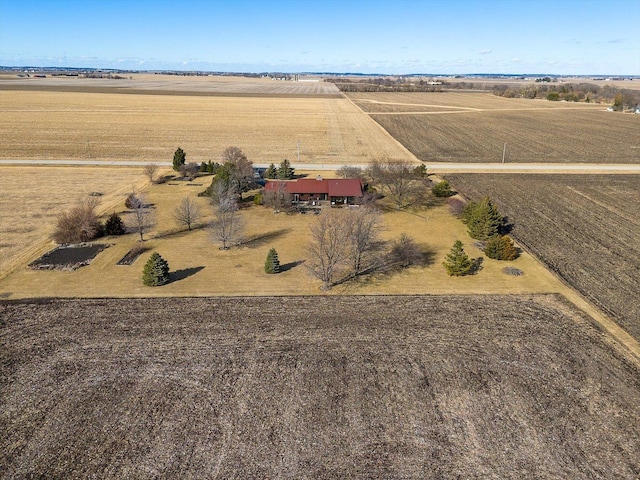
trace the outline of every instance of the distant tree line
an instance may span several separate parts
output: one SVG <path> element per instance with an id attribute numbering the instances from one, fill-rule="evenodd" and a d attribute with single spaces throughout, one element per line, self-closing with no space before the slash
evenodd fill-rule
<path id="1" fill-rule="evenodd" d="M 527 85 L 517 88 L 507 85 L 496 85 L 493 89 L 493 94 L 509 98 L 526 98 L 530 99 L 539 98 L 555 101 L 563 101 L 594 103 L 601 103 L 612 104 L 614 108 L 621 110 L 634 107 L 640 104 L 640 92 L 608 85 L 601 87 L 595 84 L 585 83 L 574 84 L 570 83 L 562 84 L 549 84 L 545 82 L 538 82 L 532 85 Z"/>
<path id="2" fill-rule="evenodd" d="M 328 82 L 334 83 L 339 90 L 343 92 L 441 92 L 443 85 L 433 85 L 422 79 L 418 82 L 410 80 L 406 77 L 375 77 L 355 80 L 344 78 L 335 78 L 327 79 Z"/>

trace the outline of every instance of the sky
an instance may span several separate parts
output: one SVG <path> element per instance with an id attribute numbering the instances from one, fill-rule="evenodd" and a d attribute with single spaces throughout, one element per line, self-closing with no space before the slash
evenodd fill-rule
<path id="1" fill-rule="evenodd" d="M 467 74 L 476 73 L 590 75 L 640 75 L 640 0 L 296 0 L 0 0 L 0 66 L 46 66 L 151 70 L 194 70 L 240 72 L 347 72 L 393 74 Z"/>

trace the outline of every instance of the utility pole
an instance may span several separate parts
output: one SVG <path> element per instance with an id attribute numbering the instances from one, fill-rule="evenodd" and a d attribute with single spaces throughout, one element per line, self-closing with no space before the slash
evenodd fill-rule
<path id="1" fill-rule="evenodd" d="M 297 162 L 299 165 L 300 161 L 300 140 L 298 140 L 297 145 Z"/>
<path id="2" fill-rule="evenodd" d="M 87 142 L 87 154 L 89 159 L 91 158 L 90 145 L 90 143 L 88 139 Z"/>
<path id="3" fill-rule="evenodd" d="M 505 141 L 503 149 L 502 164 L 506 163 L 505 162 L 506 148 L 506 143 Z"/>

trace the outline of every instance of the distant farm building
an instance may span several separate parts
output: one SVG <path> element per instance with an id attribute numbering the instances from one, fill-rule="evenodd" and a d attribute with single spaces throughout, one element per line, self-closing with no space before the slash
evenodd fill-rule
<path id="1" fill-rule="evenodd" d="M 356 203 L 363 195 L 363 185 L 360 179 L 324 179 L 320 177 L 313 179 L 283 180 L 266 180 L 265 192 L 275 192 L 284 190 L 287 193 L 291 195 L 294 203 L 303 202 L 314 202 L 329 201 L 333 205 L 347 205 Z"/>

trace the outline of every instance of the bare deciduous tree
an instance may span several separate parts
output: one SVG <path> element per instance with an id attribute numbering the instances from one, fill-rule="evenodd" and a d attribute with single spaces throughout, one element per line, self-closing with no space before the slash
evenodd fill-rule
<path id="1" fill-rule="evenodd" d="M 423 176 L 416 173 L 415 165 L 407 160 L 386 160 L 382 161 L 374 160 L 366 171 L 373 183 L 380 186 L 384 194 L 388 196 L 395 203 L 397 210 L 406 207 L 415 203 L 424 195 L 426 186 Z"/>
<path id="2" fill-rule="evenodd" d="M 180 172 L 182 176 L 188 179 L 194 179 L 197 175 L 200 169 L 200 167 L 197 163 L 193 162 L 189 162 L 180 166 Z"/>
<path id="3" fill-rule="evenodd" d="M 184 197 L 175 209 L 174 212 L 174 218 L 179 225 L 186 226 L 188 230 L 191 230 L 194 224 L 198 222 L 202 216 L 200 206 L 197 201 L 189 197 Z"/>
<path id="4" fill-rule="evenodd" d="M 351 178 L 364 179 L 364 172 L 361 167 L 345 165 L 336 170 L 336 174 L 338 178 Z"/>
<path id="5" fill-rule="evenodd" d="M 290 207 L 292 204 L 292 195 L 287 191 L 285 182 L 281 181 L 275 183 L 275 190 L 271 190 L 264 193 L 263 200 L 265 206 L 272 207 L 275 213 L 279 213 L 282 209 Z"/>
<path id="6" fill-rule="evenodd" d="M 156 175 L 159 169 L 158 165 L 154 163 L 149 163 L 151 164 L 147 164 L 143 167 L 143 171 L 144 175 L 148 177 L 150 183 L 154 183 L 155 179 L 156 179 Z"/>
<path id="7" fill-rule="evenodd" d="M 346 216 L 348 232 L 349 251 L 348 254 L 352 264 L 354 275 L 358 275 L 362 270 L 369 256 L 379 248 L 378 235 L 380 229 L 381 217 L 379 212 L 373 207 L 363 206 L 355 209 L 349 209 Z"/>
<path id="8" fill-rule="evenodd" d="M 96 209 L 99 204 L 99 200 L 95 197 L 91 197 L 80 200 L 69 210 L 61 213 L 57 218 L 56 225 L 53 235 L 54 240 L 58 243 L 78 243 L 91 240 L 97 236 L 100 232 L 101 227 L 96 213 Z"/>
<path id="9" fill-rule="evenodd" d="M 144 241 L 144 234 L 151 230 L 154 225 L 154 213 L 150 205 L 147 204 L 143 196 L 137 195 L 130 203 L 130 210 L 128 220 L 128 226 L 140 235 L 140 241 Z"/>
<path id="10" fill-rule="evenodd" d="M 239 147 L 235 146 L 232 146 L 225 149 L 222 155 L 224 163 L 227 163 L 233 165 L 231 176 L 232 183 L 236 183 L 240 194 L 254 184 L 253 175 L 253 164 Z"/>
<path id="11" fill-rule="evenodd" d="M 221 249 L 228 249 L 230 244 L 239 241 L 242 237 L 244 229 L 244 220 L 238 211 L 237 198 L 235 190 L 222 182 L 214 185 L 214 193 L 213 200 L 215 220 L 211 223 L 211 229 L 213 238 L 222 244 Z"/>
<path id="12" fill-rule="evenodd" d="M 348 253 L 349 230 L 346 226 L 346 215 L 344 210 L 330 210 L 322 213 L 311 226 L 311 241 L 307 249 L 310 258 L 306 265 L 310 273 L 323 282 L 322 288 L 326 290 L 331 288 L 337 273 L 347 257 Z"/>

